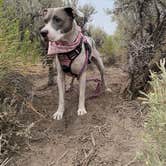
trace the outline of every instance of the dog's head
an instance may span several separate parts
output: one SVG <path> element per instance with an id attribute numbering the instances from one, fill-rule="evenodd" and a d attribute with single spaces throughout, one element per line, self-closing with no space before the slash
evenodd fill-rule
<path id="1" fill-rule="evenodd" d="M 48 38 L 49 41 L 58 41 L 62 39 L 66 34 L 72 30 L 74 18 L 75 18 L 76 13 L 74 9 L 70 7 L 62 7 L 60 8 L 52 8 L 44 9 L 43 13 L 43 17 L 45 24 L 45 26 L 41 29 L 40 34 L 41 32 L 42 37 L 47 38 Z"/>

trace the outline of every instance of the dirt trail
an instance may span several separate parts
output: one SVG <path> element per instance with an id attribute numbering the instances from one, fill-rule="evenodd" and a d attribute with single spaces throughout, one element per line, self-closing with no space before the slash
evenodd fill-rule
<path id="1" fill-rule="evenodd" d="M 101 96 L 94 99 L 88 99 L 86 103 L 88 114 L 79 118 L 77 115 L 77 110 L 78 96 L 76 92 L 72 91 L 66 94 L 66 111 L 62 121 L 58 121 L 52 120 L 52 114 L 56 111 L 58 102 L 58 94 L 56 85 L 44 90 L 36 91 L 34 97 L 34 107 L 47 119 L 43 119 L 38 115 L 32 111 L 26 113 L 26 118 L 28 123 L 35 122 L 35 125 L 32 132 L 32 138 L 29 143 L 29 147 L 9 165 L 14 166 L 89 166 L 142 166 L 142 164 L 135 160 L 136 152 L 140 150 L 142 146 L 141 137 L 141 133 L 143 130 L 142 123 L 142 119 L 140 111 L 140 104 L 136 101 L 128 101 L 123 99 L 120 94 L 121 89 L 126 81 L 126 75 L 118 68 L 109 68 L 107 71 L 107 80 L 112 91 L 110 94 L 102 94 Z M 34 84 L 34 89 L 39 87 L 47 82 L 47 74 L 45 70 L 38 66 L 31 70 L 31 78 Z M 93 86 L 89 82 L 87 89 L 87 96 L 92 93 Z M 94 71 L 88 72 L 88 77 L 94 76 Z M 78 87 L 77 83 L 75 83 L 74 87 Z"/>

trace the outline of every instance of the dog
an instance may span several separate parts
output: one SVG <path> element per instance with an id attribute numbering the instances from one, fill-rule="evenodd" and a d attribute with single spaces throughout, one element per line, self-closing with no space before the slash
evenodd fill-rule
<path id="1" fill-rule="evenodd" d="M 57 8 L 52 8 L 44 9 L 43 13 L 43 17 L 45 25 L 40 32 L 43 37 L 48 39 L 50 43 L 49 44 L 49 49 L 48 54 L 53 54 L 55 60 L 57 71 L 57 81 L 59 96 L 59 103 L 57 111 L 54 113 L 53 118 L 57 120 L 61 120 L 63 116 L 65 109 L 65 102 L 64 98 L 65 92 L 65 75 L 69 73 L 78 78 L 79 82 L 79 101 L 77 114 L 80 115 L 78 116 L 87 114 L 85 106 L 85 100 L 86 78 L 86 74 L 88 62 L 93 62 L 97 67 L 99 71 L 101 76 L 101 80 L 103 89 L 110 91 L 106 86 L 104 75 L 104 65 L 100 56 L 100 55 L 95 46 L 94 40 L 87 36 L 83 36 L 80 29 L 75 20 L 77 14 L 76 10 L 71 7 L 61 7 Z M 69 66 L 66 67 L 64 64 L 66 56 L 69 58 L 70 54 L 72 61 Z M 73 53 L 72 48 L 76 47 Z M 54 52 L 54 48 L 57 50 Z M 66 51 L 64 53 L 63 50 L 64 49 Z M 88 61 L 87 59 L 87 55 L 88 54 Z M 71 42 L 73 44 L 71 47 Z M 73 59 L 73 54 L 75 55 Z M 88 53 L 86 54 L 86 52 L 90 52 Z M 63 49 L 60 49 L 62 47 Z M 55 48 L 54 46 L 55 43 Z"/>

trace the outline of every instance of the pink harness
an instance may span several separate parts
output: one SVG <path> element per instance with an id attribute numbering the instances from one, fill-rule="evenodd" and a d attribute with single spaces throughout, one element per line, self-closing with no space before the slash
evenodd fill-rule
<path id="1" fill-rule="evenodd" d="M 80 31 L 75 41 L 69 44 L 69 43 L 61 41 L 62 42 L 49 42 L 48 52 L 48 56 L 51 56 L 58 55 L 59 60 L 63 70 L 65 71 L 63 72 L 70 72 L 70 74 L 79 78 L 88 63 L 89 58 L 90 54 L 90 53 L 86 48 L 85 51 L 85 60 L 84 64 L 81 69 L 78 75 L 72 73 L 71 69 L 71 65 L 75 58 L 80 54 L 82 47 L 82 43 L 87 44 L 88 44 L 86 36 L 83 35 Z M 69 70 L 71 71 L 66 71 Z M 67 68 L 69 69 L 66 69 Z"/>

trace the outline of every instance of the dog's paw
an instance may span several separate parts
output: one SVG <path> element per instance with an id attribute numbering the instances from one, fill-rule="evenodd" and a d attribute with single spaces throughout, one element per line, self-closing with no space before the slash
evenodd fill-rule
<path id="1" fill-rule="evenodd" d="M 107 88 L 106 87 L 105 92 L 110 93 L 113 91 L 109 88 Z"/>
<path id="2" fill-rule="evenodd" d="M 53 119 L 57 120 L 61 120 L 63 116 L 63 112 L 62 111 L 58 111 L 53 114 Z"/>
<path id="3" fill-rule="evenodd" d="M 84 115 L 88 113 L 87 112 L 85 109 L 78 109 L 77 114 L 78 112 L 78 116 Z"/>

